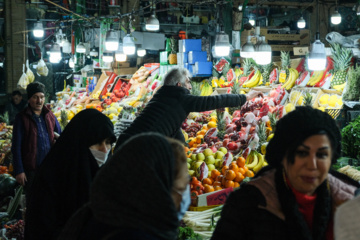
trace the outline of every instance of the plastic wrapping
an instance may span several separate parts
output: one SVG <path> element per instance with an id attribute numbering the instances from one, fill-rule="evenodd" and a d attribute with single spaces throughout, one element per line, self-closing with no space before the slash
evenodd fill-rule
<path id="1" fill-rule="evenodd" d="M 36 70 L 37 70 L 37 74 L 40 76 L 47 76 L 48 74 L 48 69 L 45 63 L 42 58 L 41 58 L 38 63 Z"/>
<path id="2" fill-rule="evenodd" d="M 29 64 L 29 60 L 26 61 L 26 66 L 27 70 L 26 73 L 29 83 L 32 83 L 35 79 L 35 77 L 33 73 L 30 68 Z"/>
<path id="3" fill-rule="evenodd" d="M 26 89 L 27 85 L 29 84 L 29 80 L 26 74 L 25 73 L 25 64 L 23 64 L 23 72 L 17 84 L 18 88 L 25 89 Z"/>

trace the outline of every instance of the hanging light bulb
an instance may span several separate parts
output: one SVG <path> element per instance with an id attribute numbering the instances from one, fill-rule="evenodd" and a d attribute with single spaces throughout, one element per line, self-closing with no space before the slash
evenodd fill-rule
<path id="1" fill-rule="evenodd" d="M 218 57 L 224 56 L 228 56 L 230 52 L 230 48 L 229 37 L 224 31 L 220 31 L 220 32 L 216 34 L 215 43 L 215 55 Z"/>
<path id="2" fill-rule="evenodd" d="M 253 55 L 255 51 L 254 45 L 251 42 L 251 40 L 252 36 L 248 36 L 247 42 L 242 46 L 242 51 L 241 49 L 240 56 L 243 58 L 253 58 Z"/>
<path id="3" fill-rule="evenodd" d="M 339 12 L 337 11 L 339 10 L 335 10 L 335 11 L 331 16 L 331 22 L 332 24 L 337 25 L 341 23 L 342 18 Z"/>
<path id="4" fill-rule="evenodd" d="M 255 26 L 256 22 L 254 19 L 249 19 L 249 23 L 253 26 Z"/>
<path id="5" fill-rule="evenodd" d="M 44 36 L 44 31 L 43 24 L 39 21 L 37 21 L 34 25 L 33 33 L 34 37 L 40 38 Z"/>
<path id="6" fill-rule="evenodd" d="M 115 30 L 111 30 L 107 32 L 106 36 L 105 45 L 105 49 L 108 51 L 116 51 L 118 49 L 119 43 L 119 37 L 118 32 L 114 31 Z"/>
<path id="7" fill-rule="evenodd" d="M 123 49 L 123 44 L 121 43 L 120 42 L 119 47 L 115 54 L 115 60 L 118 62 L 124 62 L 127 60 L 127 56 L 128 55 L 124 54 Z"/>
<path id="8" fill-rule="evenodd" d="M 113 62 L 114 57 L 113 56 L 113 52 L 104 52 L 103 54 L 103 58 L 102 58 L 104 62 L 108 63 Z"/>
<path id="9" fill-rule="evenodd" d="M 360 3 L 358 3 L 356 7 L 356 13 L 358 17 L 360 14 Z"/>
<path id="10" fill-rule="evenodd" d="M 302 16 L 301 17 L 297 22 L 297 27 L 301 29 L 305 28 L 306 24 L 306 22 Z"/>
<path id="11" fill-rule="evenodd" d="M 61 58 L 62 58 L 60 49 L 60 45 L 56 43 L 54 43 L 50 51 L 50 62 L 55 63 L 56 63 L 60 62 Z"/>
<path id="12" fill-rule="evenodd" d="M 262 65 L 266 65 L 271 63 L 272 59 L 272 50 L 270 45 L 266 43 L 265 39 L 265 35 L 261 37 L 261 42 L 258 46 L 258 48 L 256 52 L 256 55 L 255 60 L 257 64 Z"/>
<path id="13" fill-rule="evenodd" d="M 73 55 L 69 60 L 69 66 L 70 68 L 74 68 L 75 67 L 75 63 Z"/>
<path id="14" fill-rule="evenodd" d="M 86 52 L 86 48 L 82 42 L 80 42 L 76 47 L 76 52 L 79 53 L 85 53 Z"/>
<path id="15" fill-rule="evenodd" d="M 317 31 L 316 35 L 316 39 L 314 43 L 312 45 L 308 60 L 308 66 L 309 70 L 316 71 L 322 70 L 325 69 L 326 65 L 326 55 L 325 48 L 324 44 L 320 41 L 319 37 L 319 33 Z"/>
<path id="16" fill-rule="evenodd" d="M 98 55 L 98 51 L 94 50 L 96 49 L 94 47 L 90 52 L 90 56 L 93 57 L 97 57 Z"/>
<path id="17" fill-rule="evenodd" d="M 62 47 L 63 48 L 63 52 L 66 53 L 71 53 L 71 44 L 65 37 L 65 41 L 64 39 Z"/>
<path id="18" fill-rule="evenodd" d="M 154 11 L 153 14 L 148 18 L 146 22 L 145 29 L 148 31 L 158 31 L 160 27 L 159 20 L 156 18 L 155 13 Z"/>
<path id="19" fill-rule="evenodd" d="M 142 57 L 146 55 L 146 50 L 141 48 L 140 47 L 137 51 L 137 55 L 140 57 Z"/>
<path id="20" fill-rule="evenodd" d="M 133 55 L 135 52 L 135 48 L 136 50 L 135 44 L 133 39 L 134 38 L 129 35 L 131 34 L 127 34 L 123 39 L 123 52 L 127 55 Z"/>

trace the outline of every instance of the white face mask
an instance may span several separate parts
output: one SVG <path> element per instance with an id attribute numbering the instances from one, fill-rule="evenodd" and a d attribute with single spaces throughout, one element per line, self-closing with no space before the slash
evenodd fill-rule
<path id="1" fill-rule="evenodd" d="M 103 151 L 99 151 L 94 149 L 89 148 L 92 154 L 96 160 L 99 166 L 99 167 L 103 165 L 106 161 L 110 152 L 110 148 L 105 154 Z"/>

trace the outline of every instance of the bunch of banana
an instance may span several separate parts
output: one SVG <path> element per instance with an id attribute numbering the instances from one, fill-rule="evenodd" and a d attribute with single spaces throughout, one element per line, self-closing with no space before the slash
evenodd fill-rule
<path id="1" fill-rule="evenodd" d="M 320 81 L 324 74 L 324 70 L 319 70 L 321 71 L 314 71 L 312 76 L 310 78 L 309 82 L 306 84 L 309 86 L 313 86 Z"/>
<path id="2" fill-rule="evenodd" d="M 261 77 L 261 74 L 259 70 L 257 70 L 253 76 L 242 85 L 242 87 L 247 88 L 252 88 L 257 86 L 258 85 L 259 85 Z"/>
<path id="3" fill-rule="evenodd" d="M 210 84 L 209 84 L 206 80 L 200 88 L 201 90 L 200 96 L 208 96 L 212 94 L 213 92 L 213 90 Z"/>
<path id="4" fill-rule="evenodd" d="M 334 85 L 332 88 L 340 92 L 344 92 L 343 91 L 345 87 L 346 83 L 345 81 L 343 84 L 338 85 Z"/>
<path id="5" fill-rule="evenodd" d="M 245 164 L 247 168 L 251 170 L 255 173 L 256 173 L 263 167 L 269 164 L 265 161 L 264 155 L 256 151 L 251 151 L 251 152 L 248 156 Z"/>
<path id="6" fill-rule="evenodd" d="M 286 82 L 283 84 L 282 88 L 286 88 L 284 89 L 289 90 L 295 85 L 295 83 L 299 76 L 299 74 L 297 70 L 293 68 L 289 68 L 289 75 Z"/>

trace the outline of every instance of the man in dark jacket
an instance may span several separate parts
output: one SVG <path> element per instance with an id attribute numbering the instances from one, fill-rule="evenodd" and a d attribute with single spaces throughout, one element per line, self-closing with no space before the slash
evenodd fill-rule
<path id="1" fill-rule="evenodd" d="M 11 97 L 11 101 L 6 104 L 5 108 L 5 112 L 8 112 L 9 118 L 9 123 L 12 125 L 14 123 L 15 117 L 19 112 L 26 108 L 27 104 L 25 100 L 23 100 L 21 92 L 17 90 L 15 90 L 14 92 L 13 90 Z"/>
<path id="2" fill-rule="evenodd" d="M 29 84 L 26 90 L 28 97 L 28 107 L 19 113 L 16 117 L 14 123 L 13 131 L 12 148 L 13 160 L 14 174 L 18 183 L 25 186 L 25 193 L 27 199 L 36 170 L 54 143 L 56 138 L 56 135 L 61 133 L 60 125 L 53 113 L 44 105 L 45 97 L 45 86 L 37 81 Z"/>
<path id="3" fill-rule="evenodd" d="M 184 142 L 184 138 L 180 129 L 183 122 L 190 112 L 199 112 L 212 110 L 220 108 L 242 106 L 246 101 L 263 94 L 259 91 L 250 91 L 247 95 L 239 94 L 224 94 L 212 96 L 195 96 L 190 94 L 191 87 L 190 80 L 190 74 L 186 68 L 172 68 L 164 77 L 164 85 L 158 90 L 142 112 L 126 130 L 120 134 L 115 148 L 117 148 L 130 137 L 143 132 L 157 132 L 169 137 L 177 139 Z"/>

